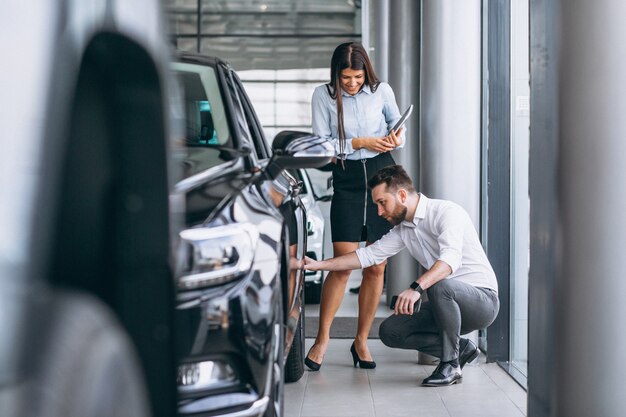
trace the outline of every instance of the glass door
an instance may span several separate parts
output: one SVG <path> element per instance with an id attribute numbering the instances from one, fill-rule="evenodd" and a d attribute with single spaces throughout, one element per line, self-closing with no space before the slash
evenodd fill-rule
<path id="1" fill-rule="evenodd" d="M 529 62 L 529 0 L 512 0 L 511 5 L 511 160 L 511 258 L 511 285 L 510 304 L 511 308 L 510 323 L 510 366 L 527 378 L 528 360 L 528 282 L 529 260 L 529 220 L 530 206 L 528 181 L 529 177 L 529 139 L 530 117 L 529 101 L 530 95 Z"/>

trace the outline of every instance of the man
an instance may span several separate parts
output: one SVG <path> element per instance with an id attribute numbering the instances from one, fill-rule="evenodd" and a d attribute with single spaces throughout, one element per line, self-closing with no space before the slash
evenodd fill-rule
<path id="1" fill-rule="evenodd" d="M 321 261 L 316 261 L 307 258 L 305 268 L 311 270 L 342 270 L 362 268 L 378 264 L 405 248 L 427 271 L 398 296 L 393 315 L 386 319 L 381 325 L 379 331 L 380 338 L 387 346 L 421 351 L 440 358 L 440 363 L 433 373 L 421 383 L 426 386 L 447 386 L 461 381 L 463 366 L 478 356 L 478 349 L 472 341 L 459 335 L 489 326 L 497 315 L 499 308 L 496 277 L 479 240 L 478 235 L 466 211 L 458 205 L 450 201 L 430 199 L 416 191 L 410 178 L 401 166 L 395 165 L 381 169 L 368 183 L 374 201 L 378 207 L 378 215 L 383 217 L 396 227 L 371 245 L 342 256 Z M 428 302 L 418 303 L 424 291 L 428 293 Z"/>

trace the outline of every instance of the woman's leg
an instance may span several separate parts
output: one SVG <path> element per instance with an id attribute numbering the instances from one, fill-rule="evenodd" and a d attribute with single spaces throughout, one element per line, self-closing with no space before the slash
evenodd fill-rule
<path id="1" fill-rule="evenodd" d="M 367 345 L 367 341 L 370 330 L 374 320 L 376 311 L 378 307 L 384 284 L 384 273 L 386 261 L 381 264 L 372 266 L 364 269 L 358 301 L 359 305 L 357 331 L 355 339 L 355 347 L 360 359 L 367 361 L 373 361 Z"/>
<path id="2" fill-rule="evenodd" d="M 330 336 L 330 327 L 337 311 L 343 299 L 347 282 L 351 272 L 352 271 L 334 271 L 329 273 L 325 279 L 323 285 L 320 303 L 320 311 L 319 324 L 317 336 L 314 344 L 308 353 L 307 357 L 317 363 L 322 363 L 323 357 L 326 351 Z M 333 242 L 334 257 L 340 256 L 355 251 L 358 247 L 358 242 Z"/>

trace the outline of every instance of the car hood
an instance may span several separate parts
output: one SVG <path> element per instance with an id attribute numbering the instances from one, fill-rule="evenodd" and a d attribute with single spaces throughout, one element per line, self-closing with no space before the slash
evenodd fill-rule
<path id="1" fill-rule="evenodd" d="M 189 227 L 210 222 L 215 215 L 247 186 L 253 183 L 257 175 L 242 170 L 238 163 L 234 162 L 215 167 L 197 174 L 179 182 L 176 186 L 176 193 L 185 199 L 185 226 Z"/>

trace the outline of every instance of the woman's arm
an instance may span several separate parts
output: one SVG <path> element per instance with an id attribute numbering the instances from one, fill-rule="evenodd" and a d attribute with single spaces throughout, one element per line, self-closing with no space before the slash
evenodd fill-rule
<path id="1" fill-rule="evenodd" d="M 335 105 L 329 96 L 325 84 L 316 88 L 314 91 L 311 102 L 312 116 L 312 129 L 314 134 L 323 138 L 327 139 L 332 142 L 335 149 L 336 155 L 339 155 L 340 149 L 338 135 L 333 137 L 331 118 L 331 106 Z M 352 144 L 352 138 L 348 138 L 345 142 L 344 154 L 352 154 L 355 150 Z"/>
<path id="2" fill-rule="evenodd" d="M 396 147 L 394 143 L 388 140 L 388 137 L 365 137 L 361 138 L 352 138 L 352 147 L 356 150 L 364 148 L 374 152 L 385 152 L 393 150 Z"/>
<path id="3" fill-rule="evenodd" d="M 385 83 L 381 83 L 380 86 L 384 101 L 383 112 L 387 125 L 391 129 L 400 120 L 401 116 L 395 97 L 395 95 L 391 87 Z M 402 127 L 398 132 L 394 132 L 394 135 L 388 135 L 388 140 L 399 148 L 403 147 L 405 142 L 405 134 L 406 130 Z"/>

